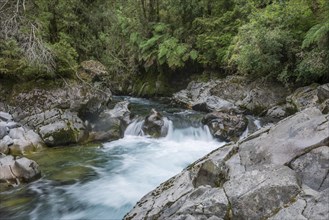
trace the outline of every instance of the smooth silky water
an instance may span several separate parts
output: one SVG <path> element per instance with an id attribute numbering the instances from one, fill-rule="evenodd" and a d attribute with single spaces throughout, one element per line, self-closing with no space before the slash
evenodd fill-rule
<path id="1" fill-rule="evenodd" d="M 8 191 L 1 192 L 0 219 L 121 219 L 135 204 L 141 197 L 169 178 L 177 174 L 189 164 L 213 150 L 224 144 L 213 139 L 207 127 L 201 125 L 200 121 L 202 114 L 197 112 L 167 107 L 169 105 L 143 99 L 124 97 L 116 97 L 117 100 L 126 99 L 131 103 L 131 109 L 132 113 L 141 117 L 128 126 L 123 139 L 98 145 L 50 148 L 29 156 L 39 163 L 43 175 L 41 179 L 32 183 L 14 188 Z M 142 118 L 149 113 L 151 108 L 155 108 L 166 116 L 166 125 L 169 129 L 166 137 L 155 139 L 145 136 L 141 131 Z"/>

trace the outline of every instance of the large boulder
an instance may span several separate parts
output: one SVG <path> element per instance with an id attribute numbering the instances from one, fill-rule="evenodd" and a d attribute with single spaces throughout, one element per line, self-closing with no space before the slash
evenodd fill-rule
<path id="1" fill-rule="evenodd" d="M 154 190 L 145 195 L 125 217 L 127 219 L 257 219 L 328 219 L 329 215 L 328 198 L 328 160 L 327 156 L 329 136 L 328 115 L 323 115 L 318 108 L 310 108 L 285 119 L 275 125 L 264 127 L 235 144 L 229 144 L 217 149 L 190 165 L 179 174 L 163 183 Z"/>
<path id="2" fill-rule="evenodd" d="M 259 114 L 265 112 L 272 107 L 279 104 L 284 103 L 288 92 L 282 85 L 276 83 L 259 80 L 249 81 L 251 80 L 243 76 L 229 76 L 220 80 L 211 80 L 206 83 L 193 81 L 183 90 L 174 94 L 172 99 L 174 104 L 176 104 L 185 107 L 208 112 L 215 111 L 230 110 L 239 108 L 246 109 L 255 114 Z"/>
<path id="3" fill-rule="evenodd" d="M 282 165 L 287 164 L 292 160 L 314 148 L 329 144 L 329 119 L 328 115 L 323 115 L 319 109 L 315 108 L 310 108 L 287 118 L 281 121 L 266 131 L 266 130 L 256 138 L 244 141 L 240 144 L 240 148 L 239 152 L 242 164 L 247 168 L 261 164 L 273 164 Z"/>
<path id="4" fill-rule="evenodd" d="M 263 167 L 262 169 L 256 170 L 248 171 L 239 175 L 235 176 L 224 184 L 224 189 L 232 207 L 233 215 L 233 219 L 265 219 L 273 214 L 277 210 L 284 207 L 286 205 L 297 196 L 300 191 L 300 188 L 294 171 L 284 166 L 279 166 L 275 167 Z"/>
<path id="5" fill-rule="evenodd" d="M 163 115 L 156 111 L 157 110 L 152 109 L 149 115 L 145 118 L 142 128 L 142 130 L 145 135 L 149 135 L 153 137 L 165 137 L 168 132 L 168 126 L 165 122 L 166 119 L 165 119 Z"/>
<path id="6" fill-rule="evenodd" d="M 236 112 L 230 111 L 232 112 L 213 112 L 206 115 L 204 117 L 202 120 L 202 123 L 208 125 L 209 128 L 214 137 L 218 138 L 224 141 L 237 141 L 242 134 L 246 129 L 248 124 L 248 120 L 244 115 L 235 113 Z"/>
<path id="7" fill-rule="evenodd" d="M 98 141 L 106 141 L 115 140 L 123 137 L 124 132 L 126 128 L 130 122 L 130 111 L 128 107 L 130 102 L 124 101 L 117 103 L 113 109 L 103 111 L 96 120 L 92 122 L 91 127 L 91 131 L 89 135 L 89 140 Z"/>
<path id="8" fill-rule="evenodd" d="M 4 100 L 5 109 L 12 113 L 12 119 L 18 123 L 26 129 L 31 129 L 40 135 L 43 141 L 49 146 L 65 145 L 70 144 L 79 143 L 87 140 L 88 134 L 88 128 L 89 122 L 98 118 L 101 113 L 108 109 L 108 104 L 112 97 L 111 92 L 103 83 L 95 79 L 102 74 L 95 70 L 89 69 L 85 66 L 82 72 L 77 73 L 78 80 L 64 80 L 32 82 L 21 83 L 20 85 L 13 85 L 9 92 Z M 0 114 L 1 117 L 7 120 L 11 120 L 7 114 Z M 88 73 L 86 76 L 81 73 Z M 21 146 L 24 143 L 20 142 Z"/>
<path id="9" fill-rule="evenodd" d="M 28 159 L 24 157 L 16 157 L 9 155 L 4 157 L 0 155 L 0 183 L 7 183 L 11 185 L 17 185 L 23 182 L 29 182 L 34 180 L 40 178 L 41 174 L 38 164 L 34 161 Z"/>

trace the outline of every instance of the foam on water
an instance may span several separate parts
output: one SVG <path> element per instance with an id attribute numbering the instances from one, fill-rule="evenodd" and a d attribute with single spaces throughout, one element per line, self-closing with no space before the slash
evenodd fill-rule
<path id="1" fill-rule="evenodd" d="M 162 182 L 178 173 L 189 164 L 214 149 L 222 145 L 213 139 L 207 127 L 176 129 L 172 127 L 172 123 L 168 123 L 170 131 L 166 137 L 158 139 L 153 139 L 143 135 L 142 137 L 140 132 L 126 132 L 125 138 L 116 141 L 104 144 L 104 154 L 110 154 L 116 158 L 115 161 L 108 161 L 104 167 L 98 169 L 98 173 L 102 174 L 101 178 L 82 184 L 72 186 L 68 191 L 74 199 L 83 199 L 89 208 L 86 210 L 75 213 L 77 217 L 80 212 L 81 217 L 88 218 L 106 219 L 110 217 L 116 219 L 122 218 L 134 205 L 141 197 L 153 189 Z M 135 122 L 129 129 L 133 131 L 137 131 L 140 126 L 139 122 Z M 136 137 L 130 134 L 136 133 Z M 93 211 L 97 207 L 98 212 Z M 70 216 L 65 216 L 68 218 L 74 213 L 70 213 Z"/>
<path id="2" fill-rule="evenodd" d="M 192 118 L 195 112 L 184 111 L 176 114 L 167 114 L 165 120 L 165 126 L 169 129 L 165 137 L 156 139 L 145 136 L 142 130 L 143 120 L 136 120 L 128 126 L 123 139 L 103 144 L 102 148 L 94 149 L 97 153 L 97 158 L 90 157 L 87 161 L 84 157 L 70 166 L 85 166 L 93 171 L 84 179 L 76 179 L 72 182 L 64 182 L 43 178 L 28 185 L 25 189 L 26 195 L 34 198 L 31 202 L 7 214 L 13 218 L 30 219 L 121 219 L 136 203 L 144 195 L 154 189 L 162 182 L 177 174 L 191 163 L 224 144 L 214 140 L 207 126 L 196 123 L 197 119 Z M 152 102 L 143 101 L 142 105 L 147 105 L 147 109 L 154 106 Z M 70 161 L 64 160 L 65 165 L 55 164 L 63 167 L 70 165 Z M 130 99 L 131 102 L 140 103 L 140 99 Z"/>

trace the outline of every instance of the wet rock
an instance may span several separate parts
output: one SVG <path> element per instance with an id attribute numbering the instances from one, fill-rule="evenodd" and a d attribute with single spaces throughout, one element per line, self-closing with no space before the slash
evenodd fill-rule
<path id="1" fill-rule="evenodd" d="M 224 184 L 224 189 L 229 199 L 233 213 L 233 219 L 264 219 L 274 214 L 276 210 L 284 207 L 284 205 L 289 204 L 291 200 L 297 196 L 300 191 L 300 188 L 294 171 L 284 166 L 280 166 L 276 167 L 264 167 L 260 170 L 256 170 L 248 171 L 240 175 L 235 176 Z"/>
<path id="2" fill-rule="evenodd" d="M 105 113 L 106 114 L 101 114 L 100 118 L 101 119 L 92 125 L 92 129 L 89 134 L 89 141 L 107 141 L 116 140 L 122 137 L 123 136 L 124 126 L 119 118 L 114 118 Z"/>
<path id="3" fill-rule="evenodd" d="M 318 84 L 312 84 L 312 85 L 299 88 L 294 91 L 293 94 L 289 95 L 286 99 L 286 102 L 291 104 L 294 105 L 297 110 L 297 111 L 301 111 L 305 109 L 310 107 L 314 107 L 318 105 L 319 99 L 317 93 L 318 93 L 317 90 Z"/>
<path id="4" fill-rule="evenodd" d="M 285 119 L 273 126 L 267 131 L 252 139 L 249 137 L 241 143 L 239 152 L 242 163 L 247 169 L 262 164 L 274 164 L 281 165 L 286 164 L 297 157 L 314 148 L 325 145 L 329 140 L 329 121 L 328 116 L 322 114 L 320 110 L 316 108 L 309 108 Z"/>
<path id="5" fill-rule="evenodd" d="M 129 102 L 127 101 L 123 101 L 118 103 L 117 103 L 114 108 L 110 110 L 107 112 L 109 116 L 113 118 L 117 118 L 121 120 L 127 125 L 131 122 L 130 117 L 131 111 L 130 113 L 129 106 Z"/>
<path id="6" fill-rule="evenodd" d="M 311 188 L 315 190 L 323 190 L 329 187 L 329 181 L 325 181 L 328 175 L 329 171 L 329 146 L 324 146 L 315 149 L 299 157 L 290 164 L 291 168 L 295 170 L 300 177 L 302 183 L 307 185 Z"/>
<path id="7" fill-rule="evenodd" d="M 234 141 L 238 140 L 238 139 L 248 126 L 248 122 L 247 118 L 243 115 L 241 114 L 237 114 L 233 112 L 213 112 L 208 114 L 202 119 L 202 123 L 208 125 L 209 128 L 214 137 L 218 138 L 224 141 Z"/>
<path id="8" fill-rule="evenodd" d="M 146 117 L 142 127 L 144 134 L 149 135 L 153 137 L 162 137 L 166 135 L 168 131 L 168 127 L 166 127 L 164 117 L 158 112 L 153 109 L 152 108 L 150 115 L 149 115 Z"/>
<path id="9" fill-rule="evenodd" d="M 102 112 L 99 116 L 97 120 L 92 123 L 92 128 L 89 136 L 89 140 L 98 141 L 106 141 L 115 140 L 123 137 L 124 132 L 126 128 L 130 122 L 130 111 L 128 107 L 130 102 L 124 101 L 116 104 L 114 108 L 110 110 L 106 110 Z"/>
<path id="10" fill-rule="evenodd" d="M 10 155 L 4 157 L 0 157 L 0 182 L 7 182 L 11 184 L 16 185 L 20 184 L 22 182 L 29 182 L 34 180 L 40 178 L 41 174 L 38 164 L 35 161 L 27 159 L 28 158 L 22 157 L 16 158 Z"/>

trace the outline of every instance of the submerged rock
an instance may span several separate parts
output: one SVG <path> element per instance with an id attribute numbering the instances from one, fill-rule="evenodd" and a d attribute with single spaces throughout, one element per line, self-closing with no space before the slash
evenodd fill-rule
<path id="1" fill-rule="evenodd" d="M 0 156 L 0 182 L 5 182 L 11 185 L 18 185 L 23 182 L 29 182 L 34 180 L 40 178 L 41 174 L 38 164 L 34 161 L 28 159 L 24 157 L 18 157 L 16 158 L 10 155 L 3 157 Z"/>

